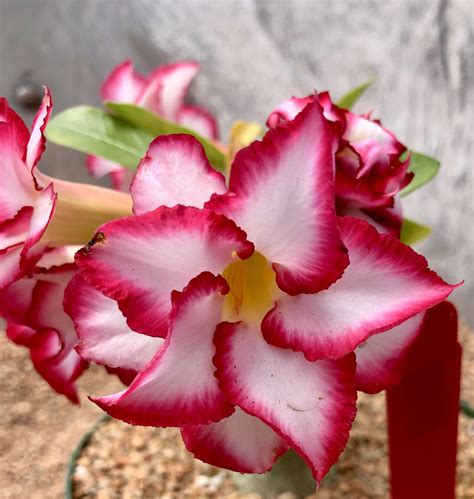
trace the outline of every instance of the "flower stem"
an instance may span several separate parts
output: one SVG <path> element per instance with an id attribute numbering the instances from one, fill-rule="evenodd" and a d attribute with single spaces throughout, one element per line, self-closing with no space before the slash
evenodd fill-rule
<path id="1" fill-rule="evenodd" d="M 129 194 L 93 185 L 70 182 L 46 177 L 42 174 L 42 180 L 45 184 L 53 181 L 54 191 L 58 194 L 58 198 L 54 215 L 45 233 L 42 238 L 42 242 L 47 243 L 51 246 L 74 245 L 84 245 L 90 240 L 98 227 L 108 221 L 132 214 L 132 201 Z"/>

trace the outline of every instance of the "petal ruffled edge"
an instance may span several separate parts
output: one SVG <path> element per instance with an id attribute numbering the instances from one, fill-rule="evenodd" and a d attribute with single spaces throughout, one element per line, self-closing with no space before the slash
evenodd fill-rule
<path id="1" fill-rule="evenodd" d="M 265 342 L 259 331 L 240 323 L 220 323 L 215 334 L 216 355 L 214 359 L 219 385 L 230 401 L 248 413 L 259 418 L 290 444 L 293 449 L 300 454 L 310 468 L 316 480 L 320 482 L 333 464 L 337 461 L 347 442 L 351 426 L 356 414 L 355 355 L 351 354 L 341 359 L 310 362 L 300 353 L 274 347 Z"/>
<path id="2" fill-rule="evenodd" d="M 267 425 L 259 419 L 244 412 L 240 408 L 236 408 L 234 413 L 218 422 L 207 425 L 186 427 L 181 429 L 182 437 L 186 447 L 196 458 L 214 466 L 242 473 L 263 473 L 269 470 L 275 462 L 289 447 L 287 442 L 280 437 Z"/>
<path id="3" fill-rule="evenodd" d="M 283 348 L 289 348 L 303 353 L 310 360 L 329 358 L 339 358 L 351 352 L 360 344 L 376 333 L 385 331 L 398 325 L 413 316 L 444 300 L 458 285 L 448 285 L 434 272 L 429 269 L 425 258 L 393 237 L 380 233 L 365 221 L 350 217 L 342 217 L 339 222 L 344 243 L 349 250 L 350 264 L 342 278 L 327 290 L 316 294 L 303 294 L 292 297 L 282 297 L 274 308 L 265 317 L 262 323 L 262 331 L 268 343 Z"/>
<path id="4" fill-rule="evenodd" d="M 214 331 L 221 318 L 224 296 L 229 290 L 227 283 L 221 276 L 215 276 L 208 272 L 204 272 L 192 280 L 182 292 L 174 292 L 169 331 L 164 344 L 147 366 L 135 379 L 126 391 L 108 396 L 91 399 L 110 415 L 116 418 L 132 424 L 162 427 L 210 424 L 230 415 L 234 410 L 218 386 L 212 362 L 215 351 L 213 343 Z"/>
<path id="5" fill-rule="evenodd" d="M 135 214 L 142 214 L 163 206 L 172 207 L 178 204 L 202 208 L 212 195 L 226 193 L 225 177 L 211 167 L 203 147 L 195 137 L 185 134 L 158 136 L 150 145 L 145 156 L 140 162 L 130 189 L 133 200 L 133 210 Z"/>

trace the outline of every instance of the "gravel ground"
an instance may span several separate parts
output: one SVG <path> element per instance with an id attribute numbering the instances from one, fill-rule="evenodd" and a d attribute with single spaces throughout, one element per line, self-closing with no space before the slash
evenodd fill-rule
<path id="1" fill-rule="evenodd" d="M 64 476 L 69 456 L 81 437 L 100 417 L 100 411 L 86 399 L 85 393 L 110 393 L 119 388 L 118 380 L 106 375 L 101 368 L 91 368 L 81 382 L 83 406 L 79 408 L 72 406 L 66 399 L 56 396 L 31 368 L 26 351 L 0 338 L 0 378 L 3 384 L 0 397 L 0 498 L 52 499 L 64 497 Z M 75 474 L 75 498 L 80 499 L 155 499 L 202 498 L 261 499 L 258 495 L 237 493 L 230 477 L 223 471 L 193 460 L 184 448 L 176 430 L 134 427 L 115 421 L 106 421 L 94 436 L 80 457 Z M 335 480 L 325 481 L 317 495 L 317 499 L 338 499 L 344 497 L 355 499 L 388 498 L 384 400 L 383 396 L 360 397 L 358 417 L 347 449 L 337 466 Z M 461 416 L 460 423 L 457 499 L 474 499 L 474 420 Z M 463 333 L 464 357 L 463 398 L 474 404 L 474 334 Z M 292 494 L 283 494 L 278 499 L 292 499 Z"/>

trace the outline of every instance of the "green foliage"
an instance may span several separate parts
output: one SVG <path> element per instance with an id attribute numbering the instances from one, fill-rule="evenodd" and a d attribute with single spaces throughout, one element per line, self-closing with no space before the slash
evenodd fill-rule
<path id="1" fill-rule="evenodd" d="M 431 233 L 431 229 L 428 227 L 406 218 L 404 218 L 402 223 L 401 236 L 401 242 L 408 245 L 412 245 L 423 240 L 428 237 Z"/>
<path id="2" fill-rule="evenodd" d="M 144 109 L 130 104 L 110 103 L 105 103 L 111 113 L 89 106 L 79 106 L 68 109 L 58 114 L 50 121 L 46 131 L 47 139 L 53 143 L 107 159 L 133 170 L 137 167 L 140 160 L 144 155 L 151 141 L 157 136 L 166 134 L 185 133 L 195 136 L 201 143 L 205 149 L 210 162 L 217 170 L 224 170 L 225 160 L 225 154 L 208 140 L 193 131 L 168 121 Z"/>
<path id="3" fill-rule="evenodd" d="M 88 106 L 78 106 L 66 110 L 58 114 L 50 121 L 46 130 L 46 137 L 51 142 L 89 154 L 99 156 L 124 166 L 132 170 L 136 168 L 140 160 L 144 155 L 153 136 L 143 130 L 138 129 L 126 122 L 99 109 Z"/>
<path id="4" fill-rule="evenodd" d="M 336 105 L 342 108 L 350 110 L 355 104 L 362 96 L 368 88 L 372 85 L 375 80 L 371 80 L 359 85 L 344 95 L 337 101 Z"/>
<path id="5" fill-rule="evenodd" d="M 420 153 L 412 151 L 411 156 L 410 166 L 408 171 L 414 173 L 414 177 L 410 184 L 407 186 L 400 192 L 401 196 L 405 196 L 413 192 L 432 180 L 437 174 L 441 163 L 435 159 Z"/>
<path id="6" fill-rule="evenodd" d="M 223 171 L 225 166 L 225 155 L 211 142 L 192 130 L 186 128 L 171 122 L 143 108 L 134 105 L 114 102 L 108 102 L 104 104 L 115 116 L 135 127 L 148 133 L 153 137 L 160 135 L 183 133 L 193 135 L 203 146 L 210 162 L 215 169 Z"/>

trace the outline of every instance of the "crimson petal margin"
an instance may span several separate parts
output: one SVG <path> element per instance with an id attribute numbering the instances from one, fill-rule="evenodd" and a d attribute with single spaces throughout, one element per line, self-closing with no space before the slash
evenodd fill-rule
<path id="1" fill-rule="evenodd" d="M 78 272 L 71 280 L 66 288 L 64 296 L 64 309 L 73 321 L 79 340 L 76 350 L 84 359 L 113 368 L 118 368 L 129 371 L 141 371 L 154 356 L 163 343 L 162 338 L 156 338 L 134 332 L 127 325 L 124 317 L 118 307 L 117 302 L 107 297 L 87 284 Z"/>
<path id="2" fill-rule="evenodd" d="M 448 285 L 434 272 L 429 269 L 426 259 L 396 239 L 386 234 L 379 234 L 376 229 L 365 221 L 350 217 L 344 217 L 338 220 L 343 240 L 349 251 L 349 256 L 351 263 L 340 280 L 327 290 L 316 294 L 281 298 L 262 322 L 262 330 L 267 342 L 277 346 L 303 352 L 309 360 L 343 357 L 372 335 L 389 329 L 444 300 L 458 285 Z"/>
<path id="3" fill-rule="evenodd" d="M 133 200 L 133 210 L 135 214 L 141 214 L 155 209 L 161 206 L 171 207 L 180 204 L 202 208 L 214 193 L 222 194 L 226 192 L 225 180 L 224 176 L 213 169 L 209 163 L 203 147 L 193 136 L 185 134 L 177 134 L 175 135 L 159 136 L 151 143 L 145 156 L 140 162 L 130 190 Z"/>
<path id="4" fill-rule="evenodd" d="M 270 470 L 277 458 L 283 454 L 288 448 L 287 442 L 279 437 L 271 428 L 259 419 L 244 412 L 240 408 L 236 408 L 234 413 L 218 422 L 207 425 L 186 427 L 181 429 L 183 440 L 188 451 L 192 452 L 196 458 L 214 466 L 242 473 L 262 473 Z"/>
<path id="5" fill-rule="evenodd" d="M 4 289 L 12 283 L 23 276 L 24 272 L 20 269 L 19 262 L 21 258 L 23 243 L 20 243 L 1 250 L 0 251 L 0 291 Z"/>
<path id="6" fill-rule="evenodd" d="M 294 97 L 294 96 L 279 104 L 272 112 L 267 119 L 266 124 L 268 128 L 275 128 L 284 122 L 293 120 L 307 105 L 315 100 L 315 95 L 310 95 L 302 98 Z"/>
<path id="7" fill-rule="evenodd" d="M 197 106 L 183 105 L 178 111 L 176 117 L 177 122 L 183 126 L 197 132 L 197 133 L 206 138 L 217 140 L 219 135 L 217 121 L 209 112 L 204 109 Z"/>
<path id="8" fill-rule="evenodd" d="M 176 121 L 176 115 L 178 111 L 184 103 L 184 99 L 187 93 L 190 83 L 197 73 L 199 69 L 199 65 L 195 62 L 191 61 L 185 61 L 161 67 L 155 70 L 149 75 L 147 86 L 143 92 L 138 98 L 137 105 L 144 107 L 172 121 Z"/>
<path id="9" fill-rule="evenodd" d="M 139 96 L 143 91 L 147 82 L 146 78 L 134 71 L 132 62 L 127 60 L 115 67 L 101 87 L 101 97 L 102 101 L 112 101 L 130 103 L 135 103 Z"/>
<path id="10" fill-rule="evenodd" d="M 227 218 L 209 211 L 179 205 L 173 208 L 161 207 L 152 212 L 111 221 L 100 228 L 92 242 L 76 254 L 76 261 L 86 282 L 118 302 L 130 328 L 140 333 L 165 337 L 168 330 L 168 316 L 171 309 L 170 295 L 173 290 L 182 290 L 192 278 L 204 271 L 219 274 L 232 260 L 234 250 L 243 260 L 253 253 L 254 247 L 246 238 L 246 234 Z"/>
<path id="11" fill-rule="evenodd" d="M 392 387 L 399 383 L 401 376 L 401 372 L 405 359 L 423 324 L 425 313 L 420 313 L 392 329 L 372 336 L 355 350 L 357 367 L 356 368 L 356 385 L 358 390 L 373 394 Z"/>
<path id="12" fill-rule="evenodd" d="M 214 373 L 212 358 L 215 352 L 213 341 L 215 329 L 221 318 L 224 298 L 222 295 L 228 293 L 229 288 L 224 278 L 204 272 L 190 282 L 183 292 L 174 292 L 169 332 L 164 344 L 155 357 L 137 377 L 126 391 L 109 396 L 91 399 L 109 414 L 128 423 L 161 427 L 208 424 L 219 420 L 232 414 L 234 409 L 219 388 Z"/>
<path id="13" fill-rule="evenodd" d="M 257 250 L 273 263 L 279 287 L 288 294 L 311 293 L 325 289 L 340 278 L 349 261 L 337 227 L 334 197 L 334 156 L 332 152 L 332 136 L 318 101 L 307 106 L 294 120 L 269 131 L 262 140 L 254 142 L 237 154 L 231 168 L 229 193 L 221 196 L 214 196 L 206 206 L 228 216 L 244 229 L 254 243 Z"/>
<path id="14" fill-rule="evenodd" d="M 0 123 L 5 123 L 10 124 L 14 131 L 14 138 L 12 143 L 18 157 L 24 159 L 26 152 L 27 143 L 28 143 L 30 135 L 29 131 L 22 119 L 12 108 L 10 108 L 8 100 L 3 97 L 0 97 Z"/>
<path id="15" fill-rule="evenodd" d="M 29 261 L 36 261 L 40 258 L 44 251 L 43 245 L 41 244 L 33 250 L 33 248 L 40 240 L 47 228 L 54 214 L 58 196 L 54 191 L 52 183 L 42 190 L 37 197 L 33 213 L 30 221 L 28 233 L 26 237 L 22 251 L 20 263 L 21 267 L 27 266 Z"/>
<path id="16" fill-rule="evenodd" d="M 76 383 L 75 382 L 88 366 L 88 363 L 84 360 L 73 350 L 65 351 L 56 349 L 61 349 L 61 338 L 59 333 L 53 329 L 42 329 L 33 336 L 32 344 L 30 346 L 30 355 L 34 366 L 37 371 L 49 384 L 57 393 L 65 395 L 72 403 L 78 404 L 79 400 Z"/>
<path id="17" fill-rule="evenodd" d="M 216 354 L 214 358 L 219 385 L 231 401 L 246 412 L 259 418 L 289 443 L 292 448 L 301 455 L 310 468 L 319 483 L 338 458 L 347 443 L 351 426 L 356 413 L 355 366 L 355 355 L 351 354 L 342 359 L 308 362 L 301 353 L 278 348 L 268 344 L 258 330 L 241 323 L 220 323 L 215 336 Z"/>
<path id="18" fill-rule="evenodd" d="M 0 122 L 0 148 L 1 152 L 0 159 L 0 224 L 15 217 L 20 209 L 27 206 L 33 206 L 35 202 L 35 191 L 33 185 L 33 180 L 30 171 L 22 159 L 18 150 L 17 136 L 18 132 L 14 123 L 8 123 Z"/>
<path id="19" fill-rule="evenodd" d="M 27 145 L 25 163 L 34 175 L 34 170 L 44 151 L 46 146 L 46 139 L 44 133 L 52 112 L 53 104 L 51 93 L 48 87 L 43 86 L 45 94 L 42 100 L 42 102 L 34 118 L 30 138 Z"/>

